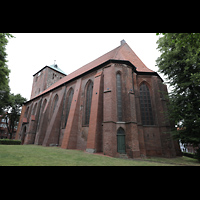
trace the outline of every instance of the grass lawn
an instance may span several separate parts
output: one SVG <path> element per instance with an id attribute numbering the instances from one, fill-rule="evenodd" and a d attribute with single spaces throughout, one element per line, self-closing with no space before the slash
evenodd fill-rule
<path id="1" fill-rule="evenodd" d="M 180 157 L 168 159 L 169 158 L 159 158 L 153 157 L 149 159 L 125 159 L 113 158 L 95 154 L 90 154 L 82 151 L 76 150 L 72 150 L 62 149 L 58 147 L 47 147 L 32 145 L 0 145 L 0 166 L 170 166 L 179 165 L 177 166 L 184 165 L 196 165 L 200 166 L 200 164 L 194 159 L 186 157 Z"/>

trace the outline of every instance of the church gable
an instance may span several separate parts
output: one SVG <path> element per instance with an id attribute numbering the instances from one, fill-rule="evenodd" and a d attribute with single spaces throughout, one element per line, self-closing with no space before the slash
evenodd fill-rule
<path id="1" fill-rule="evenodd" d="M 146 66 L 135 53 L 129 46 L 127 43 L 124 43 L 116 52 L 116 56 L 115 54 L 114 59 L 119 60 L 127 60 L 131 62 L 136 68 L 137 71 L 140 72 L 155 72 L 151 70 L 147 67 Z"/>

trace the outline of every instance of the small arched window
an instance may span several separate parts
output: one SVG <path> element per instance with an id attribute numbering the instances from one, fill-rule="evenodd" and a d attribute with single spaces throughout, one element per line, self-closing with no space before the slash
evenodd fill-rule
<path id="1" fill-rule="evenodd" d="M 121 79 L 121 75 L 122 74 L 118 73 L 116 75 L 116 79 L 117 95 L 117 115 L 118 121 L 122 121 L 122 88 Z"/>
<path id="2" fill-rule="evenodd" d="M 73 96 L 74 92 L 73 88 L 71 88 L 68 93 L 67 98 L 66 114 L 65 121 L 65 125 L 63 126 L 66 126 L 67 122 L 70 109 Z"/>
<path id="3" fill-rule="evenodd" d="M 152 125 L 154 124 L 153 117 L 151 102 L 150 94 L 148 86 L 144 83 L 142 83 L 140 87 L 140 104 L 141 114 L 142 124 L 145 125 Z"/>
<path id="4" fill-rule="evenodd" d="M 85 113 L 85 125 L 89 125 L 90 114 L 91 106 L 92 99 L 93 87 L 93 82 L 91 81 L 90 80 L 86 86 L 86 91 L 85 95 L 86 94 Z"/>

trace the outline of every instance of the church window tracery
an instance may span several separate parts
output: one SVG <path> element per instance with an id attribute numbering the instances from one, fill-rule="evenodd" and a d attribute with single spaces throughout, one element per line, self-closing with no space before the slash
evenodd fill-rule
<path id="1" fill-rule="evenodd" d="M 85 111 L 85 125 L 89 125 L 90 114 L 91 106 L 92 99 L 93 87 L 93 83 L 90 79 L 86 86 L 86 94 L 85 92 L 86 96 Z"/>
<path id="2" fill-rule="evenodd" d="M 142 124 L 145 125 L 154 125 L 152 109 L 151 102 L 150 94 L 148 86 L 144 83 L 142 83 L 140 87 L 140 104 L 141 114 Z"/>
<path id="3" fill-rule="evenodd" d="M 58 95 L 56 94 L 54 98 L 53 104 L 52 115 L 55 110 L 58 100 Z"/>
<path id="4" fill-rule="evenodd" d="M 117 90 L 116 88 L 117 92 L 117 115 L 118 121 L 122 121 L 122 89 L 121 78 L 121 74 L 119 73 L 117 73 L 116 78 L 116 84 Z"/>
<path id="5" fill-rule="evenodd" d="M 73 88 L 71 88 L 68 93 L 67 104 L 66 110 L 65 125 L 66 127 L 67 122 L 70 109 L 73 96 L 74 92 Z"/>

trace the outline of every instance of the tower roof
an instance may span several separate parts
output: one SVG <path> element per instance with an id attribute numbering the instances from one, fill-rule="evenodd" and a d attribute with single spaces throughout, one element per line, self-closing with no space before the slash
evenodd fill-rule
<path id="1" fill-rule="evenodd" d="M 57 64 L 52 64 L 54 65 L 47 66 L 50 68 L 61 73 L 65 75 L 68 75 L 60 69 Z"/>
<path id="2" fill-rule="evenodd" d="M 41 69 L 32 76 L 34 76 L 38 73 L 42 71 L 44 68 L 48 67 L 52 69 L 65 75 L 68 75 L 58 67 L 57 64 L 53 64 L 53 65 L 46 66 Z"/>
<path id="3" fill-rule="evenodd" d="M 109 60 L 123 60 L 128 61 L 133 64 L 138 72 L 155 72 L 146 67 L 146 66 L 139 58 L 135 53 L 123 39 L 121 42 L 121 45 L 105 54 L 96 59 L 89 63 L 85 65 L 71 73 L 59 80 L 44 91 L 37 96 L 39 96 L 67 82 L 84 73 L 93 69 L 103 63 Z M 55 65 L 52 67 L 55 68 Z"/>

